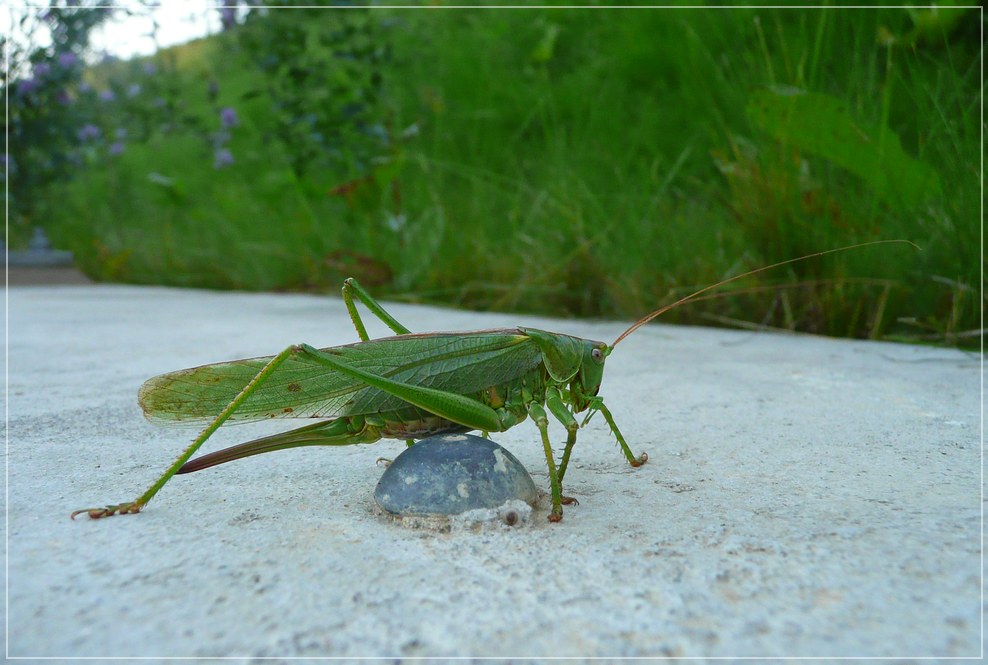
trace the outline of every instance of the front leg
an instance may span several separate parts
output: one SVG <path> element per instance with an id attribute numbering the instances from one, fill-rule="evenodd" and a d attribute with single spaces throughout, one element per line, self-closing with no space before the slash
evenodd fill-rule
<path id="1" fill-rule="evenodd" d="M 590 404 L 587 418 L 584 420 L 584 424 L 588 421 L 593 412 L 598 411 L 602 413 L 612 432 L 615 436 L 621 448 L 629 463 L 633 467 L 638 467 L 643 465 L 648 459 L 648 455 L 644 452 L 636 458 L 620 431 L 611 413 L 605 405 L 601 397 L 597 396 L 592 399 Z"/>

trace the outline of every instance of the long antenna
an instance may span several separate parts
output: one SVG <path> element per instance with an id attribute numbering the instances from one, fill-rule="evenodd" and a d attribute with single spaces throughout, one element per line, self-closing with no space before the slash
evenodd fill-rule
<path id="1" fill-rule="evenodd" d="M 615 347 L 619 342 L 645 324 L 669 310 L 697 298 L 697 296 L 742 278 L 789 264 L 825 255 L 869 246 L 885 244 L 897 244 L 902 243 L 910 245 L 918 250 L 922 249 L 912 241 L 901 239 L 873 241 L 822 251 L 783 261 L 759 268 L 726 279 L 701 289 L 672 303 L 654 311 L 635 322 L 614 341 L 610 348 Z"/>

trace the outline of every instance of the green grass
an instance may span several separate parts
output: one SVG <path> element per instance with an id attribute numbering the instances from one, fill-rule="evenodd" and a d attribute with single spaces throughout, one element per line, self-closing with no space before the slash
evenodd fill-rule
<path id="1" fill-rule="evenodd" d="M 746 293 L 682 307 L 664 320 L 795 329 L 834 335 L 972 343 L 975 337 L 958 337 L 980 325 L 979 12 L 969 10 L 950 33 L 933 31 L 913 45 L 882 46 L 879 34 L 908 35 L 913 23 L 903 10 L 382 10 L 373 16 L 397 22 L 386 31 L 394 54 L 383 83 L 393 131 L 417 124 L 420 132 L 390 153 L 391 166 L 350 203 L 326 192 L 362 174 L 344 169 L 294 176 L 281 144 L 269 138 L 274 117 L 264 97 L 242 98 L 263 82 L 219 37 L 169 51 L 189 113 L 209 115 L 204 81 L 218 79 L 222 104 L 235 105 L 243 121 L 230 144 L 238 163 L 215 171 L 206 146 L 196 138 L 153 137 L 147 145 L 132 145 L 118 162 L 98 163 L 50 196 L 51 237 L 75 253 L 86 272 L 99 279 L 218 288 L 335 290 L 346 273 L 373 283 L 375 294 L 478 308 L 631 319 L 725 276 L 806 253 L 879 238 L 910 238 L 922 251 L 887 245 L 809 261 L 737 284 Z M 757 116 L 752 100 L 786 87 L 810 91 L 843 110 L 810 118 L 821 134 L 807 138 L 807 128 Z M 937 188 L 890 195 L 915 170 L 936 174 Z M 856 153 L 841 143 L 846 132 L 864 137 Z M 405 216 L 403 225 L 387 221 L 397 211 Z"/>

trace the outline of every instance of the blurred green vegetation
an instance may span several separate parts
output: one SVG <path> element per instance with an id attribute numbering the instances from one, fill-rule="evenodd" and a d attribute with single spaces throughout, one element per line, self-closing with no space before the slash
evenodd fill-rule
<path id="1" fill-rule="evenodd" d="M 345 275 L 364 280 L 377 296 L 491 309 L 632 320 L 686 293 L 745 270 L 808 253 L 870 240 L 905 238 L 923 247 L 879 246 L 802 262 L 731 285 L 734 295 L 680 307 L 662 320 L 798 330 L 831 335 L 975 344 L 981 306 L 979 127 L 981 19 L 978 11 L 875 9 L 476 9 L 316 11 L 294 25 L 292 56 L 308 65 L 263 60 L 278 45 L 238 33 L 268 20 L 291 21 L 290 12 L 273 12 L 217 36 L 158 53 L 153 74 L 140 73 L 133 62 L 104 65 L 86 74 L 96 89 L 130 75 L 168 82 L 178 114 L 198 120 L 188 125 L 221 128 L 217 108 L 234 108 L 239 119 L 224 142 L 235 161 L 221 168 L 201 134 L 152 131 L 112 158 L 92 156 L 72 180 L 51 186 L 38 214 L 57 246 L 72 250 L 86 273 L 101 280 L 216 288 L 335 291 Z M 343 54 L 325 34 L 362 46 Z M 108 105 L 101 120 L 112 124 L 123 105 Z M 361 118 L 347 124 L 347 108 L 360 108 Z M 335 103 L 357 90 L 357 106 Z M 356 81 L 373 77 L 373 94 Z"/>

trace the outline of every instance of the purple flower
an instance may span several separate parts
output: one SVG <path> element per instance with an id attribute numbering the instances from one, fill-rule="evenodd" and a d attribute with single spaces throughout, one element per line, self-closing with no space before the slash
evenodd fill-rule
<path id="1" fill-rule="evenodd" d="M 108 150 L 109 154 L 114 156 L 122 154 L 125 146 L 123 141 L 116 141 L 110 145 Z"/>
<path id="2" fill-rule="evenodd" d="M 156 66 L 153 62 L 149 62 L 144 65 L 143 70 L 145 74 L 150 76 L 156 74 L 157 70 Z"/>
<path id="3" fill-rule="evenodd" d="M 233 164 L 235 160 L 231 152 L 225 148 L 220 148 L 215 151 L 214 158 L 214 169 L 220 169 L 226 166 Z"/>
<path id="4" fill-rule="evenodd" d="M 32 77 L 32 78 L 22 80 L 18 83 L 17 90 L 19 94 L 25 96 L 30 94 L 40 87 L 40 83 L 37 79 Z"/>
<path id="5" fill-rule="evenodd" d="M 139 84 L 133 82 L 127 89 L 127 97 L 134 97 L 140 94 L 141 88 Z"/>
<path id="6" fill-rule="evenodd" d="M 236 7 L 226 6 L 220 8 L 221 20 L 221 25 L 224 30 L 227 30 L 236 25 Z"/>
<path id="7" fill-rule="evenodd" d="M 126 138 L 128 134 L 127 128 L 122 127 L 115 130 L 114 134 L 116 138 L 122 140 Z"/>
<path id="8" fill-rule="evenodd" d="M 79 83 L 78 87 L 78 91 L 83 94 L 88 93 L 92 90 L 92 86 L 84 81 Z"/>
<path id="9" fill-rule="evenodd" d="M 72 99 L 67 90 L 65 89 L 60 89 L 56 95 L 57 101 L 64 106 L 68 106 L 72 103 Z"/>
<path id="10" fill-rule="evenodd" d="M 87 141 L 97 139 L 101 136 L 101 130 L 96 126 L 90 123 L 87 123 L 78 130 L 77 135 L 80 141 Z"/>
<path id="11" fill-rule="evenodd" d="M 34 65 L 33 71 L 35 78 L 41 78 L 47 76 L 50 72 L 50 64 L 43 62 L 41 62 Z"/>
<path id="12" fill-rule="evenodd" d="M 220 112 L 220 117 L 221 123 L 224 128 L 231 128 L 237 126 L 239 122 L 238 116 L 234 108 L 230 107 L 224 107 Z"/>
<path id="13" fill-rule="evenodd" d="M 66 69 L 74 67 L 78 63 L 79 59 L 74 53 L 70 52 L 62 52 L 58 57 L 59 64 Z"/>
<path id="14" fill-rule="evenodd" d="M 108 89 L 100 91 L 99 95 L 99 99 L 104 102 L 112 102 L 115 98 L 115 93 L 111 90 Z"/>

